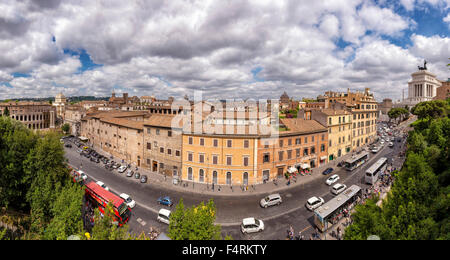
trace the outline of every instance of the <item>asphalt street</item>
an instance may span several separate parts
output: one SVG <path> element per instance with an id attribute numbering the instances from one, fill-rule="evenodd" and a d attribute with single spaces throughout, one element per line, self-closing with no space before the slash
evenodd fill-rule
<path id="1" fill-rule="evenodd" d="M 287 230 L 291 224 L 296 232 L 301 231 L 306 235 L 314 231 L 313 213 L 307 210 L 304 205 L 311 196 L 319 196 L 328 202 L 333 196 L 330 192 L 330 186 L 326 185 L 325 181 L 329 176 L 322 176 L 308 183 L 279 192 L 283 200 L 281 205 L 264 209 L 259 206 L 259 201 L 265 196 L 261 195 L 244 195 L 239 197 L 219 195 L 215 196 L 196 193 L 191 191 L 187 188 L 185 192 L 181 192 L 160 187 L 155 183 L 142 184 L 133 177 L 126 177 L 126 172 L 121 174 L 116 170 L 110 171 L 104 168 L 104 164 L 93 162 L 77 153 L 75 145 L 73 148 L 65 148 L 66 156 L 73 167 L 78 168 L 82 165 L 81 169 L 92 179 L 103 181 L 115 194 L 128 193 L 136 202 L 136 207 L 132 209 L 132 216 L 129 223 L 130 232 L 137 234 L 143 231 L 147 233 L 150 227 L 156 228 L 163 232 L 167 231 L 168 226 L 157 221 L 157 212 L 162 208 L 171 209 L 167 206 L 158 205 L 157 199 L 162 196 L 170 196 L 174 201 L 174 207 L 182 197 L 185 206 L 197 205 L 202 201 L 214 200 L 217 210 L 216 223 L 221 225 L 223 233 L 231 235 L 235 239 L 285 239 Z M 400 150 L 401 143 L 394 142 L 395 146 L 391 148 L 385 143 L 384 147 L 376 154 L 370 153 L 370 161 L 351 173 L 336 166 L 333 174 L 338 174 L 340 178 L 339 182 L 350 186 L 354 184 L 359 185 L 362 189 L 370 187 L 363 182 L 364 171 L 381 157 L 393 158 Z M 247 217 L 253 217 L 264 220 L 265 230 L 257 234 L 243 235 L 240 231 L 240 222 Z M 271 182 L 264 185 L 273 185 Z"/>

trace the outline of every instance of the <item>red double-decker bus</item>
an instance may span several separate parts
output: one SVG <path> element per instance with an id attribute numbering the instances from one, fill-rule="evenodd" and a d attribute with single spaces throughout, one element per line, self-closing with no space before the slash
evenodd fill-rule
<path id="1" fill-rule="evenodd" d="M 85 191 L 86 199 L 90 200 L 93 205 L 98 207 L 99 211 L 105 216 L 105 208 L 110 201 L 114 207 L 113 209 L 115 217 L 114 223 L 118 225 L 118 226 L 122 226 L 129 221 L 131 215 L 131 211 L 123 199 L 108 191 L 103 188 L 94 182 L 91 181 L 85 185 L 86 187 Z"/>

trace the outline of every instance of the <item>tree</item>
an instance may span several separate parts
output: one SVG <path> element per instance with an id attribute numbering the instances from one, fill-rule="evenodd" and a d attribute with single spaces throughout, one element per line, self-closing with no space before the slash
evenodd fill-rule
<path id="1" fill-rule="evenodd" d="M 176 210 L 170 215 L 170 220 L 168 236 L 174 240 L 217 240 L 221 239 L 221 227 L 214 224 L 216 209 L 213 200 L 209 200 L 206 206 L 203 201 L 198 205 L 185 209 L 182 198 L 178 204 L 177 203 Z"/>
<path id="2" fill-rule="evenodd" d="M 5 109 L 3 113 L 3 116 L 8 117 L 9 117 L 10 113 L 8 107 L 5 107 Z"/>
<path id="3" fill-rule="evenodd" d="M 51 208 L 51 212 L 54 217 L 53 218 L 47 227 L 43 239 L 49 239 L 66 240 L 69 235 L 76 235 L 83 236 L 83 229 L 82 212 L 84 189 L 80 189 L 79 185 L 72 183 L 69 180 L 59 194 L 57 194 L 56 199 Z"/>
<path id="4" fill-rule="evenodd" d="M 128 228 L 127 224 L 122 227 L 118 227 L 114 222 L 114 212 L 112 203 L 110 202 L 104 210 L 103 216 L 101 215 L 99 210 L 95 208 L 95 215 L 94 220 L 95 224 L 92 230 L 92 235 L 91 233 L 92 240 L 124 240 L 129 238 L 129 235 L 127 234 Z"/>
<path id="5" fill-rule="evenodd" d="M 61 128 L 64 133 L 67 134 L 70 130 L 70 125 L 68 123 L 64 123 L 66 124 L 63 124 Z"/>

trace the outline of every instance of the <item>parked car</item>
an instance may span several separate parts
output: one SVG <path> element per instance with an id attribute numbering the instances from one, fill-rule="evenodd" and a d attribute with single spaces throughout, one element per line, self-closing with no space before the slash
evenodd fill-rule
<path id="1" fill-rule="evenodd" d="M 305 203 L 306 208 L 312 211 L 313 210 L 319 207 L 323 204 L 324 204 L 324 199 L 320 197 L 316 197 L 314 196 L 307 200 L 306 205 Z"/>
<path id="2" fill-rule="evenodd" d="M 125 166 L 121 166 L 118 168 L 118 172 L 121 173 L 126 172 L 124 171 L 128 168 Z"/>
<path id="3" fill-rule="evenodd" d="M 87 176 L 83 171 L 79 170 L 78 172 L 84 181 L 85 180 L 87 179 Z"/>
<path id="4" fill-rule="evenodd" d="M 170 223 L 169 221 L 170 217 L 171 211 L 170 211 L 166 209 L 160 209 L 159 213 L 158 211 L 158 215 L 157 219 L 158 221 L 169 225 Z"/>
<path id="5" fill-rule="evenodd" d="M 130 196 L 127 194 L 124 193 L 120 194 L 120 197 L 124 199 L 126 204 L 129 206 L 127 207 L 134 208 L 136 204 L 134 200 L 132 200 Z"/>
<path id="6" fill-rule="evenodd" d="M 98 163 L 100 162 L 98 158 L 92 156 L 90 159 L 92 161 Z"/>
<path id="7" fill-rule="evenodd" d="M 375 147 L 370 151 L 373 153 L 377 153 L 380 149 L 380 147 Z"/>
<path id="8" fill-rule="evenodd" d="M 109 189 L 103 182 L 99 181 L 97 181 L 96 184 L 97 184 L 106 190 L 109 191 Z"/>
<path id="9" fill-rule="evenodd" d="M 64 145 L 66 146 L 64 147 L 71 148 L 72 148 L 72 145 L 69 143 L 68 143 Z"/>
<path id="10" fill-rule="evenodd" d="M 388 146 L 390 147 L 394 147 L 394 146 L 393 142 L 390 142 Z"/>
<path id="11" fill-rule="evenodd" d="M 173 202 L 169 196 L 166 196 L 158 198 L 157 202 L 162 205 L 170 206 L 170 208 L 173 204 Z"/>
<path id="12" fill-rule="evenodd" d="M 346 189 L 346 185 L 345 184 L 341 184 L 337 183 L 339 184 L 334 185 L 331 190 L 331 193 L 335 194 L 336 195 L 337 195 Z"/>
<path id="13" fill-rule="evenodd" d="M 141 173 L 137 172 L 135 174 L 135 179 L 140 179 L 140 174 Z"/>
<path id="14" fill-rule="evenodd" d="M 146 175 L 142 175 L 140 179 L 141 184 L 142 183 L 146 183 L 147 181 L 147 176 Z"/>
<path id="15" fill-rule="evenodd" d="M 132 177 L 134 173 L 134 171 L 130 170 L 128 170 L 126 176 L 128 177 Z"/>
<path id="16" fill-rule="evenodd" d="M 247 233 L 251 233 L 263 231 L 264 229 L 264 224 L 262 220 L 254 219 L 256 218 L 250 217 L 252 218 L 247 218 L 243 219 L 241 226 L 241 232 L 245 234 Z"/>
<path id="17" fill-rule="evenodd" d="M 331 173 L 332 171 L 333 173 L 333 168 L 329 168 L 325 169 L 322 173 L 323 175 L 327 175 Z"/>
<path id="18" fill-rule="evenodd" d="M 282 201 L 281 197 L 278 193 L 276 194 L 272 194 L 267 196 L 260 201 L 260 206 L 266 208 L 269 206 L 278 205 L 282 203 Z"/>
<path id="19" fill-rule="evenodd" d="M 340 179 L 340 177 L 336 174 L 335 174 L 331 176 L 326 180 L 326 184 L 330 186 L 331 185 Z"/>

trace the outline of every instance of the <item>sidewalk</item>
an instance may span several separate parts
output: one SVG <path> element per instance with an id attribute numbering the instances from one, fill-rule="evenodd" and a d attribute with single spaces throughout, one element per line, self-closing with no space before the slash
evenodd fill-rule
<path id="1" fill-rule="evenodd" d="M 289 189 L 294 189 L 319 178 L 323 177 L 322 173 L 326 168 L 333 167 L 335 172 L 341 168 L 337 167 L 338 162 L 343 161 L 351 157 L 351 156 L 357 152 L 351 152 L 332 161 L 312 169 L 311 174 L 303 176 L 297 174 L 296 180 L 292 179 L 291 180 L 289 185 L 287 185 L 288 180 L 284 178 L 278 178 L 275 185 L 273 181 L 269 181 L 263 184 L 249 185 L 248 190 L 244 190 L 244 185 L 214 185 L 214 190 L 212 189 L 212 185 L 210 184 L 195 183 L 190 181 L 180 180 L 177 185 L 173 184 L 173 177 L 150 171 L 151 170 L 139 167 L 138 170 L 141 174 L 147 175 L 148 179 L 147 184 L 154 185 L 176 191 L 183 192 L 191 192 L 200 194 L 220 196 L 234 196 L 257 195 L 280 192 Z M 93 147 L 98 153 L 110 158 L 110 154 L 106 153 L 99 148 Z M 121 163 L 122 159 L 113 157 L 114 161 Z M 366 145 L 359 148 L 359 150 L 363 150 L 369 145 Z M 136 166 L 132 165 L 131 169 L 134 170 Z M 127 178 L 124 174 L 123 178 Z"/>

